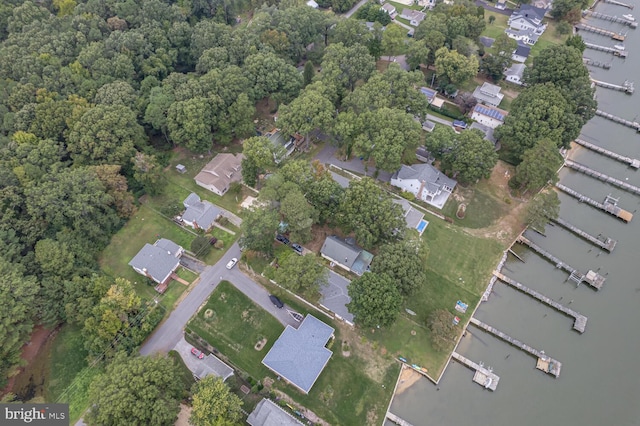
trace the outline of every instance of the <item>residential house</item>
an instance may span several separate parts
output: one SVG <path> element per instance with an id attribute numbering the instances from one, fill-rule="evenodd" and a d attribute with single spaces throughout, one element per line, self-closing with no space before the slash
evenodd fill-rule
<path id="1" fill-rule="evenodd" d="M 469 129 L 471 130 L 476 129 L 483 133 L 483 139 L 487 140 L 494 144 L 496 149 L 500 148 L 494 135 L 494 129 L 488 126 L 481 124 L 477 122 L 473 122 Z"/>
<path id="2" fill-rule="evenodd" d="M 503 99 L 504 95 L 500 93 L 501 89 L 499 86 L 486 82 L 481 86 L 477 86 L 473 93 L 473 96 L 478 102 L 483 104 L 492 106 L 497 107 Z"/>
<path id="3" fill-rule="evenodd" d="M 180 258 L 185 250 L 182 247 L 170 240 L 166 239 L 159 239 L 152 245 L 147 243 L 134 257 L 128 264 L 138 273 L 147 277 L 165 288 L 171 279 L 171 276 L 180 264 Z"/>
<path id="4" fill-rule="evenodd" d="M 369 30 L 370 31 L 375 31 L 376 27 L 376 23 L 374 22 L 366 21 L 365 24 Z M 387 28 L 385 26 L 381 26 L 379 30 L 383 31 Z M 380 25 L 379 23 L 378 25 Z"/>
<path id="5" fill-rule="evenodd" d="M 196 183 L 200 186 L 220 196 L 224 195 L 228 190 L 231 183 L 241 181 L 242 177 L 241 172 L 241 162 L 245 158 L 243 154 L 236 155 L 228 153 L 221 153 L 216 155 L 194 178 Z"/>
<path id="6" fill-rule="evenodd" d="M 436 4 L 436 0 L 418 0 L 417 3 L 419 6 L 428 8 L 430 10 L 434 8 Z"/>
<path id="7" fill-rule="evenodd" d="M 536 42 L 538 37 L 542 35 L 546 29 L 546 24 L 542 23 L 546 10 L 529 5 L 523 4 L 512 13 L 508 21 L 509 28 L 504 32 L 510 37 L 528 44 L 532 45 Z"/>
<path id="8" fill-rule="evenodd" d="M 422 94 L 426 96 L 429 104 L 431 104 L 436 97 L 437 93 L 437 91 L 433 89 L 425 87 L 421 87 L 420 90 Z"/>
<path id="9" fill-rule="evenodd" d="M 426 14 L 420 11 L 412 9 L 404 8 L 401 13 L 400 17 L 409 21 L 411 26 L 417 26 L 426 18 Z"/>
<path id="10" fill-rule="evenodd" d="M 431 133 L 435 127 L 435 123 L 429 120 L 425 120 L 422 124 L 422 128 L 423 130 L 428 132 Z"/>
<path id="11" fill-rule="evenodd" d="M 485 125 L 494 129 L 503 124 L 506 116 L 508 112 L 495 107 L 492 107 L 487 105 L 477 104 L 472 111 L 471 118 L 481 124 Z"/>
<path id="12" fill-rule="evenodd" d="M 320 251 L 321 256 L 346 270 L 354 273 L 357 275 L 361 275 L 369 270 L 369 267 L 373 259 L 373 255 L 365 250 L 356 245 L 352 239 L 345 240 L 334 235 L 327 237 Z"/>
<path id="13" fill-rule="evenodd" d="M 505 71 L 505 80 L 512 83 L 519 85 L 523 85 L 524 84 L 522 80 L 524 71 L 526 67 L 524 64 L 518 63 L 520 64 L 513 64 L 510 68 Z"/>
<path id="14" fill-rule="evenodd" d="M 457 183 L 454 179 L 449 178 L 433 166 L 429 164 L 415 164 L 411 166 L 402 165 L 400 169 L 391 176 L 390 184 L 411 193 L 417 198 L 437 208 L 441 209 L 454 189 Z"/>
<path id="15" fill-rule="evenodd" d="M 284 159 L 292 154 L 296 147 L 295 140 L 292 136 L 287 136 L 282 132 L 278 128 L 264 134 L 269 139 L 276 149 L 274 153 L 274 160 L 277 164 L 284 160 Z"/>
<path id="16" fill-rule="evenodd" d="M 506 7 L 506 0 L 498 0 L 496 3 L 495 8 L 500 10 L 504 10 Z"/>
<path id="17" fill-rule="evenodd" d="M 274 372 L 277 376 L 282 378 L 307 395 L 332 355 L 332 352 L 325 347 L 328 341 L 334 337 L 334 329 L 312 315 L 308 314 L 297 329 L 288 325 L 264 358 L 261 363 Z"/>
<path id="18" fill-rule="evenodd" d="M 509 28 L 504 31 L 509 37 L 515 40 L 520 44 L 520 43 L 528 45 L 535 45 L 540 35 L 531 30 L 514 30 Z"/>
<path id="19" fill-rule="evenodd" d="M 306 3 L 306 5 L 311 7 L 315 9 L 318 9 L 319 7 L 318 3 L 316 1 L 312 0 L 308 0 Z"/>
<path id="20" fill-rule="evenodd" d="M 399 205 L 403 208 L 403 213 L 407 228 L 412 229 L 416 229 L 421 236 L 426 228 L 428 222 L 424 220 L 424 213 L 418 210 L 411 206 L 411 203 L 405 199 L 401 198 L 391 200 L 395 203 Z"/>
<path id="21" fill-rule="evenodd" d="M 529 46 L 522 42 L 518 42 L 518 45 L 516 49 L 513 53 L 511 57 L 514 61 L 518 62 L 523 63 L 526 61 L 529 56 L 531 48 Z"/>
<path id="22" fill-rule="evenodd" d="M 427 149 L 423 146 L 419 146 L 416 150 L 416 158 L 417 160 L 425 163 L 430 163 L 431 165 L 435 159 Z"/>
<path id="23" fill-rule="evenodd" d="M 251 426 L 303 426 L 303 424 L 282 408 L 277 404 L 268 399 L 263 398 L 256 406 L 254 410 L 249 415 L 246 421 Z"/>
<path id="24" fill-rule="evenodd" d="M 185 209 L 181 217 L 183 223 L 196 229 L 201 229 L 205 231 L 208 231 L 221 214 L 222 210 L 208 201 L 202 201 L 198 195 L 192 192 L 183 202 Z"/>
<path id="25" fill-rule="evenodd" d="M 396 17 L 397 13 L 396 8 L 392 5 L 387 3 L 382 6 L 381 9 L 385 12 L 393 19 Z"/>

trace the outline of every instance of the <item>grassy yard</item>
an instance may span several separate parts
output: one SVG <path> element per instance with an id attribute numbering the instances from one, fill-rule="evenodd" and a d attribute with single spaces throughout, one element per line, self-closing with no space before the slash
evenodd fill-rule
<path id="1" fill-rule="evenodd" d="M 211 229 L 207 235 L 211 236 L 223 241 L 224 245 L 222 249 L 211 248 L 211 250 L 203 260 L 206 263 L 212 265 L 218 262 L 223 255 L 226 251 L 240 236 L 240 230 L 228 223 L 225 227 L 235 232 L 235 235 L 227 232 L 219 228 L 215 227 L 211 228 Z"/>
<path id="2" fill-rule="evenodd" d="M 503 34 L 508 25 L 507 26 L 508 17 L 504 15 L 487 11 L 485 14 L 485 20 L 487 25 L 481 34 L 481 36 L 489 37 L 495 39 L 501 34 Z M 494 23 L 489 23 L 489 17 L 494 15 L 495 19 Z"/>
<path id="3" fill-rule="evenodd" d="M 451 197 L 445 205 L 442 211 L 443 214 L 453 219 L 455 223 L 461 226 L 469 228 L 482 228 L 490 225 L 507 213 L 508 205 L 502 200 L 498 199 L 476 185 L 476 186 L 468 188 L 458 188 L 457 191 L 464 193 L 466 208 L 465 217 L 462 219 L 457 218 L 456 215 L 460 202 Z"/>
<path id="4" fill-rule="evenodd" d="M 87 365 L 86 358 L 88 354 L 84 347 L 84 341 L 81 332 L 81 328 L 77 326 L 67 324 L 63 326 L 56 336 L 51 349 L 47 385 L 45 396 L 45 401 L 56 401 L 77 376 Z"/>

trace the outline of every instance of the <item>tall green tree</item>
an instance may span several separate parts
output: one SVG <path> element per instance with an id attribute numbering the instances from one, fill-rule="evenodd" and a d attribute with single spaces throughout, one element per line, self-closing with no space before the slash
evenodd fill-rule
<path id="1" fill-rule="evenodd" d="M 299 133 L 305 136 L 305 140 L 308 142 L 309 133 L 315 129 L 319 129 L 323 131 L 328 131 L 333 119 L 334 113 L 334 107 L 332 102 L 322 94 L 322 88 L 316 88 L 316 85 L 323 85 L 319 82 L 311 86 L 308 86 L 300 95 L 288 105 L 281 105 L 280 110 L 278 124 L 287 134 Z"/>
<path id="2" fill-rule="evenodd" d="M 424 41 L 424 40 L 414 40 L 409 43 L 407 50 L 407 62 L 411 70 L 417 69 L 423 64 L 428 64 L 429 58 L 431 52 Z"/>
<path id="3" fill-rule="evenodd" d="M 535 190 L 541 188 L 548 183 L 555 183 L 558 179 L 558 171 L 563 162 L 562 156 L 560 154 L 557 145 L 552 141 L 546 139 L 537 142 L 534 147 L 525 151 L 523 155 L 522 162 L 517 166 L 515 174 L 513 178 L 513 186 L 517 187 L 520 189 Z"/>
<path id="4" fill-rule="evenodd" d="M 290 190 L 282 200 L 280 206 L 280 213 L 287 224 L 292 239 L 299 242 L 304 243 L 310 241 L 312 237 L 311 232 L 312 225 L 317 221 L 317 213 L 314 207 L 307 202 L 303 193 L 299 190 Z"/>
<path id="5" fill-rule="evenodd" d="M 404 46 L 406 38 L 406 29 L 397 25 L 389 25 L 383 33 L 382 38 L 382 51 L 388 55 L 396 55 L 400 54 Z"/>
<path id="6" fill-rule="evenodd" d="M 233 425 L 240 424 L 242 416 L 242 408 L 243 402 L 239 397 L 230 391 L 229 387 L 225 384 L 221 378 L 210 375 L 194 383 L 192 390 L 193 398 L 191 416 L 190 414 L 189 423 L 194 426 L 214 426 Z"/>
<path id="7" fill-rule="evenodd" d="M 438 309 L 431 314 L 427 320 L 427 325 L 431 333 L 430 335 L 431 341 L 435 349 L 439 351 L 444 351 L 453 345 L 454 340 L 456 333 L 456 328 L 453 323 L 454 315 L 448 311 L 443 309 Z"/>
<path id="8" fill-rule="evenodd" d="M 318 262 L 315 254 L 308 254 L 303 256 L 289 255 L 280 263 L 278 268 L 275 273 L 275 279 L 279 284 L 295 293 L 311 297 L 315 296 L 321 287 L 325 285 L 328 281 L 328 270 Z"/>
<path id="9" fill-rule="evenodd" d="M 279 224 L 279 219 L 276 211 L 269 209 L 254 209 L 246 213 L 241 226 L 242 232 L 242 236 L 239 243 L 241 247 L 250 250 L 257 251 L 269 256 L 273 254 L 273 247 L 275 235 Z"/>
<path id="10" fill-rule="evenodd" d="M 533 200 L 531 200 L 526 212 L 526 223 L 534 229 L 543 230 L 549 221 L 555 219 L 559 216 L 560 208 L 560 201 L 556 191 L 551 189 L 538 193 Z"/>
<path id="11" fill-rule="evenodd" d="M 267 97 L 271 97 L 275 96 L 278 101 L 287 103 L 297 96 L 302 86 L 302 77 L 295 67 L 289 64 L 284 60 L 272 53 L 259 52 L 251 55 L 246 58 L 243 70 L 248 80 L 253 93 L 252 99 L 257 100 Z"/>
<path id="12" fill-rule="evenodd" d="M 372 273 L 380 274 L 385 273 L 390 276 L 401 294 L 406 297 L 410 297 L 419 289 L 427 284 L 425 264 L 425 257 L 420 240 L 410 238 L 384 245 L 380 249 L 378 255 L 375 256 L 371 266 Z"/>
<path id="13" fill-rule="evenodd" d="M 350 91 L 354 89 L 357 81 L 362 80 L 366 81 L 371 76 L 375 70 L 375 62 L 365 46 L 357 44 L 348 47 L 339 42 L 328 46 L 325 52 L 322 63 L 322 72 L 319 78 L 328 85 L 336 84 Z"/>
<path id="14" fill-rule="evenodd" d="M 474 182 L 480 179 L 489 177 L 493 168 L 497 161 L 498 157 L 493 143 L 483 138 L 482 132 L 475 130 L 469 130 L 461 133 L 455 136 L 451 150 L 443 155 L 443 162 L 446 168 L 452 170 L 462 182 Z"/>
<path id="15" fill-rule="evenodd" d="M 176 144 L 183 145 L 188 149 L 195 152 L 206 152 L 211 149 L 213 140 L 212 132 L 216 116 L 216 112 L 212 103 L 209 99 L 202 97 L 196 97 L 188 100 L 175 102 L 169 107 L 167 114 L 167 127 L 170 137 Z"/>
<path id="16" fill-rule="evenodd" d="M 89 388 L 89 412 L 85 417 L 85 421 L 90 425 L 119 426 L 125 424 L 166 425 L 175 423 L 179 409 L 179 402 L 182 395 L 182 383 L 179 369 L 170 358 L 162 357 L 142 357 L 138 356 L 130 358 L 119 356 L 108 365 L 105 372 L 94 379 Z"/>
<path id="17" fill-rule="evenodd" d="M 441 48 L 436 51 L 435 56 L 435 61 L 436 73 L 439 79 L 443 78 L 448 82 L 456 86 L 472 78 L 478 73 L 479 65 L 477 58 L 474 56 L 468 58 L 454 50 L 452 51 L 445 48 Z"/>
<path id="18" fill-rule="evenodd" d="M 139 152 L 137 152 L 133 160 L 134 166 L 134 179 L 140 184 L 147 194 L 152 195 L 158 195 L 167 182 L 162 175 L 163 171 L 161 166 L 154 155 L 149 155 Z"/>
<path id="19" fill-rule="evenodd" d="M 384 273 L 379 274 L 375 273 L 365 273 L 349 283 L 348 292 L 351 300 L 347 305 L 348 310 L 354 315 L 354 320 L 357 325 L 364 327 L 386 327 L 392 325 L 395 321 L 399 313 L 402 302 L 402 297 L 392 278 L 388 275 Z"/>
<path id="20" fill-rule="evenodd" d="M 303 83 L 305 87 L 309 85 L 312 81 L 316 74 L 314 65 L 312 61 L 308 60 L 305 64 L 303 72 Z"/>

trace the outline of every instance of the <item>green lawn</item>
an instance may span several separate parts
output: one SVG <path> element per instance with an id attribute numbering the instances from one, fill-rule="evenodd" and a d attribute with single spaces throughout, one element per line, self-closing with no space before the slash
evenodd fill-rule
<path id="1" fill-rule="evenodd" d="M 465 200 L 466 206 L 466 213 L 464 219 L 459 219 L 455 216 L 460 203 L 451 197 L 443 208 L 442 213 L 447 216 L 453 219 L 455 223 L 461 226 L 469 228 L 481 228 L 489 226 L 505 214 L 508 208 L 507 204 L 502 200 L 497 199 L 476 186 L 464 191 L 472 195 Z"/>
<path id="2" fill-rule="evenodd" d="M 504 15 L 487 11 L 485 14 L 485 18 L 486 26 L 481 35 L 482 36 L 493 38 L 497 38 L 499 35 L 504 33 L 504 31 L 507 27 L 508 17 Z M 494 16 L 495 20 L 493 23 L 489 24 L 489 16 Z"/>
<path id="3" fill-rule="evenodd" d="M 285 329 L 277 320 L 236 289 L 229 282 L 223 281 L 209 298 L 206 304 L 188 324 L 188 328 L 194 331 L 215 348 L 235 365 L 259 380 L 270 374 L 269 370 L 260 363 L 275 341 Z M 263 338 L 267 339 L 266 345 L 259 351 L 254 349 L 254 345 Z M 209 309 L 213 310 L 213 315 L 209 318 L 205 318 L 205 312 Z"/>
<path id="4" fill-rule="evenodd" d="M 224 226 L 225 227 L 236 232 L 235 235 L 227 232 L 221 229 L 213 226 L 207 235 L 209 235 L 217 238 L 220 240 L 224 241 L 224 245 L 222 249 L 217 249 L 213 246 L 211 250 L 203 260 L 206 263 L 210 265 L 217 263 L 224 254 L 229 247 L 240 237 L 240 230 L 230 224 Z"/>

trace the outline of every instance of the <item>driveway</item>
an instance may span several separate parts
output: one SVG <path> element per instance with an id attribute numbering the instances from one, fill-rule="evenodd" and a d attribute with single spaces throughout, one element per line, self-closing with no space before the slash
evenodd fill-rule
<path id="1" fill-rule="evenodd" d="M 427 119 L 434 122 L 449 126 L 452 126 L 453 122 L 441 118 L 427 113 L 426 118 Z"/>
<path id="2" fill-rule="evenodd" d="M 346 306 L 351 300 L 348 294 L 347 288 L 351 281 L 331 270 L 329 270 L 328 279 L 328 283 L 319 290 L 322 295 L 320 303 L 327 308 L 348 322 L 353 323 L 353 315 L 348 310 Z"/>
<path id="3" fill-rule="evenodd" d="M 343 16 L 346 18 L 350 18 L 356 11 L 366 3 L 370 0 L 360 0 L 354 7 L 342 15 Z"/>
<path id="4" fill-rule="evenodd" d="M 181 338 L 173 349 L 179 353 L 185 364 L 198 379 L 201 379 L 212 374 L 223 379 L 224 381 L 235 373 L 232 368 L 212 354 L 207 355 L 203 359 L 199 359 L 191 353 L 192 345 L 187 342 L 184 338 Z"/>
<path id="5" fill-rule="evenodd" d="M 197 259 L 190 256 L 186 254 L 183 254 L 180 259 L 180 265 L 198 274 L 202 274 L 207 267 L 206 264 Z"/>
<path id="6" fill-rule="evenodd" d="M 498 9 L 481 0 L 477 0 L 473 3 L 477 6 L 483 7 L 485 10 L 500 14 L 507 16 L 511 15 L 513 11 L 512 9 Z"/>
<path id="7" fill-rule="evenodd" d="M 365 172 L 364 162 L 357 157 L 353 158 L 348 161 L 342 161 L 336 157 L 337 147 L 333 146 L 329 143 L 326 143 L 322 150 L 314 158 L 325 164 L 332 164 L 341 168 L 365 175 L 372 176 L 375 170 L 374 168 L 370 168 Z M 384 182 L 389 182 L 391 178 L 392 174 L 388 172 L 380 170 L 378 173 L 377 180 Z"/>

